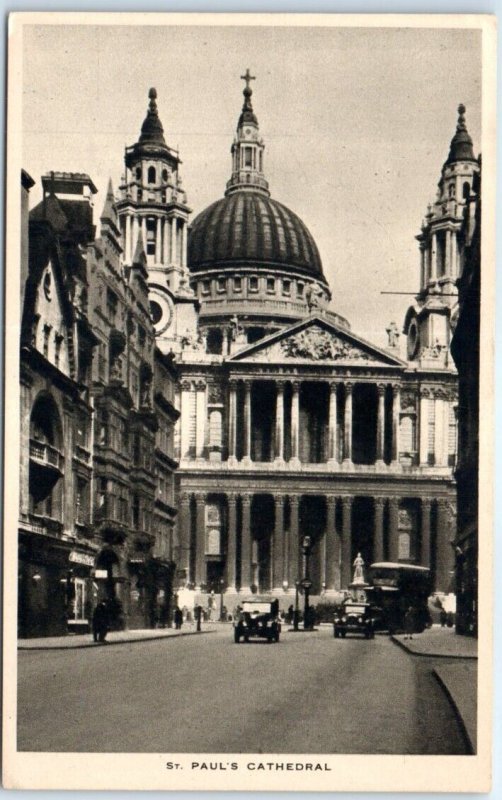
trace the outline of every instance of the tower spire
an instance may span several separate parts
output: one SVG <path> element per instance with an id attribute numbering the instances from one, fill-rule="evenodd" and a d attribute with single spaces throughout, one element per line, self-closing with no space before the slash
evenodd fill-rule
<path id="1" fill-rule="evenodd" d="M 158 115 L 157 102 L 157 91 L 153 86 L 149 91 L 148 95 L 149 99 L 149 104 L 147 114 L 142 126 L 139 141 L 140 144 L 148 144 L 167 148 L 164 136 L 163 127 Z"/>
<path id="2" fill-rule="evenodd" d="M 260 137 L 258 121 L 253 109 L 251 98 L 253 94 L 250 83 L 256 79 L 247 67 L 245 74 L 239 77 L 246 82 L 243 91 L 244 101 L 238 121 L 236 135 L 231 149 L 232 157 L 232 175 L 227 184 L 226 194 L 244 190 L 257 191 L 268 196 L 270 194 L 267 181 L 263 171 L 263 158 L 265 146 L 263 141 Z"/>
<path id="3" fill-rule="evenodd" d="M 449 155 L 446 163 L 449 164 L 458 161 L 476 161 L 473 149 L 473 142 L 467 130 L 465 118 L 466 108 L 464 104 L 459 104 L 458 109 L 458 117 L 456 131 L 451 141 Z"/>

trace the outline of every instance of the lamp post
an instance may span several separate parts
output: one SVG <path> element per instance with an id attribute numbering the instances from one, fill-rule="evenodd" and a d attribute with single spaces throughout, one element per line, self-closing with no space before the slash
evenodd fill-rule
<path id="1" fill-rule="evenodd" d="M 223 578 L 219 580 L 220 588 L 220 621 L 224 621 L 223 616 L 223 598 L 225 586 L 225 582 Z"/>
<path id="2" fill-rule="evenodd" d="M 311 582 L 309 576 L 309 559 L 311 547 L 311 536 L 304 536 L 302 543 L 302 547 L 304 558 L 304 577 L 302 583 L 304 590 L 304 630 L 311 630 L 310 618 L 309 593 L 311 586 Z"/>
<path id="3" fill-rule="evenodd" d="M 298 633 L 299 627 L 299 594 L 300 582 L 296 580 L 295 585 L 295 604 L 293 616 L 293 630 Z"/>

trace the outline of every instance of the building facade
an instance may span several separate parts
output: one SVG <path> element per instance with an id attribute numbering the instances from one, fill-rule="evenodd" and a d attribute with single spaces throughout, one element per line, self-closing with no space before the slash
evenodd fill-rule
<path id="1" fill-rule="evenodd" d="M 148 283 L 159 348 L 175 357 L 178 365 L 176 448 L 180 465 L 177 475 L 179 498 L 177 565 L 178 596 L 186 604 L 212 605 L 216 594 L 230 611 L 250 591 L 277 593 L 288 606 L 302 572 L 302 537 L 309 535 L 312 546 L 310 562 L 314 602 L 326 601 L 349 584 L 354 557 L 360 551 L 366 564 L 383 559 L 430 566 L 437 591 L 451 590 L 456 519 L 457 374 L 449 350 L 458 271 L 458 241 L 466 195 L 478 168 L 463 144 L 463 113 L 443 170 L 436 203 L 430 209 L 418 238 L 421 252 L 420 289 L 404 323 L 406 353 L 402 353 L 398 327 L 390 324 L 388 348 L 375 347 L 352 331 L 349 322 L 330 307 L 331 293 L 313 237 L 296 214 L 271 197 L 265 166 L 265 145 L 252 104 L 251 75 L 246 71 L 243 106 L 231 150 L 231 172 L 224 196 L 195 217 L 185 237 L 188 209 L 184 192 L 180 196 L 179 159 L 165 142 L 154 89 L 139 141 L 125 151 L 126 174 L 117 207 L 123 236 L 132 235 L 129 252 L 136 246 L 133 231 L 150 231 L 151 242 L 147 260 Z"/>
<path id="2" fill-rule="evenodd" d="M 100 219 L 101 234 L 96 238 L 91 200 L 96 190 L 88 175 L 53 173 L 42 178 L 43 199 L 28 216 L 26 195 L 31 180 L 23 173 L 23 229 L 21 375 L 21 477 L 19 547 L 19 636 L 55 635 L 87 630 L 97 601 L 107 599 L 112 626 L 148 627 L 169 619 L 172 588 L 175 514 L 173 432 L 178 413 L 174 406 L 175 369 L 172 359 L 157 349 L 149 307 L 146 260 L 141 241 L 127 270 L 122 263 L 123 248 L 111 186 Z"/>

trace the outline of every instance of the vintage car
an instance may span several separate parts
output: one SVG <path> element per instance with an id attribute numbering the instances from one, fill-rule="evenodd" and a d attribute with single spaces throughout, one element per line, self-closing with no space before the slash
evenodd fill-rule
<path id="1" fill-rule="evenodd" d="M 279 603 L 277 599 L 254 597 L 243 601 L 234 621 L 234 643 L 238 643 L 243 639 L 246 643 L 251 638 L 263 638 L 270 642 L 278 642 L 280 638 L 281 626 L 279 616 Z"/>
<path id="2" fill-rule="evenodd" d="M 375 618 L 373 606 L 365 602 L 347 601 L 335 611 L 334 623 L 334 638 L 345 638 L 347 633 L 359 633 L 363 635 L 368 639 L 373 638 L 375 634 Z"/>

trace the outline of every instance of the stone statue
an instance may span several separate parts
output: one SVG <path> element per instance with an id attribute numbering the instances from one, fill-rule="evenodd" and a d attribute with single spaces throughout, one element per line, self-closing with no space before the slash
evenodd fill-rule
<path id="1" fill-rule="evenodd" d="M 243 327 L 239 324 L 239 320 L 236 314 L 230 319 L 230 337 L 232 341 L 236 341 L 237 339 L 243 335 L 244 331 Z"/>
<path id="2" fill-rule="evenodd" d="M 397 348 L 399 344 L 399 338 L 400 334 L 396 322 L 392 320 L 386 330 L 388 337 L 388 343 L 389 347 L 393 348 Z"/>
<path id="3" fill-rule="evenodd" d="M 305 294 L 306 301 L 310 312 L 316 309 L 320 309 L 324 307 L 325 303 L 325 296 L 323 291 L 321 287 L 317 284 L 310 284 L 307 288 Z"/>
<path id="4" fill-rule="evenodd" d="M 354 568 L 353 583 L 363 583 L 365 582 L 363 569 L 364 565 L 364 561 L 360 553 L 358 553 L 356 558 L 353 563 Z"/>

